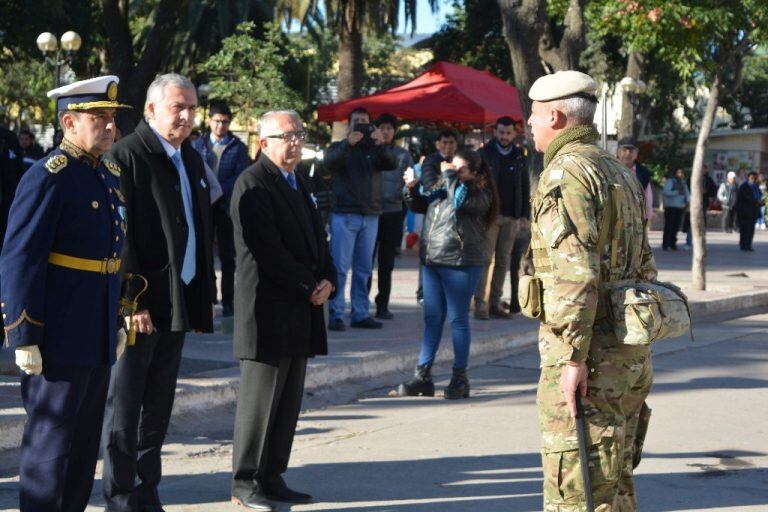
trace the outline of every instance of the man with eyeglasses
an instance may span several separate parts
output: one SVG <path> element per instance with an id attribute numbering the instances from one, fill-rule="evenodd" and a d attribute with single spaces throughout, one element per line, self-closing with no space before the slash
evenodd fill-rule
<path id="1" fill-rule="evenodd" d="M 307 358 L 328 353 L 323 306 L 336 288 L 336 273 L 330 254 L 323 225 L 304 178 L 296 173 L 305 136 L 300 117 L 293 111 L 272 111 L 263 115 L 259 122 L 260 155 L 256 163 L 245 170 L 235 184 L 231 203 L 239 277 L 235 287 L 235 309 L 234 354 L 240 361 L 241 376 L 234 431 L 232 502 L 247 509 L 267 511 L 274 510 L 269 500 L 302 504 L 312 499 L 310 495 L 289 489 L 282 477 L 287 468 L 302 399 Z"/>
<path id="2" fill-rule="evenodd" d="M 331 251 L 336 269 L 340 293 L 329 304 L 329 330 L 342 331 L 346 329 L 344 322 L 345 304 L 344 290 L 348 271 L 352 268 L 350 325 L 355 328 L 376 329 L 382 327 L 382 323 L 371 318 L 369 311 L 368 281 L 372 273 L 373 253 L 377 237 L 379 217 L 382 212 L 382 172 L 396 168 L 398 163 L 394 154 L 385 147 L 382 132 L 372 124 L 370 114 L 364 108 L 356 108 L 349 114 L 349 133 L 345 140 L 331 144 L 325 154 L 324 165 L 332 172 L 335 203 L 331 220 Z"/>
<path id="3" fill-rule="evenodd" d="M 229 215 L 230 201 L 235 182 L 244 169 L 251 164 L 246 145 L 229 131 L 233 113 L 226 104 L 218 102 L 210 105 L 209 132 L 193 142 L 193 146 L 212 170 L 222 188 L 223 196 L 212 205 L 213 222 L 221 266 L 221 292 L 222 316 L 229 317 L 233 315 L 235 256 L 232 221 Z"/>

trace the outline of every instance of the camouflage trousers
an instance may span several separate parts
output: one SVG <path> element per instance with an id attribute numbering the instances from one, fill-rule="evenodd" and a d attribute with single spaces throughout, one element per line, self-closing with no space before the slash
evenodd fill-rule
<path id="1" fill-rule="evenodd" d="M 596 512 L 625 512 L 638 510 L 632 474 L 638 428 L 643 403 L 651 388 L 653 375 L 650 352 L 646 352 L 631 359 L 613 359 L 607 353 L 591 355 L 587 362 L 589 370 L 588 393 L 583 402 L 588 428 L 587 440 L 589 453 L 589 464 L 593 498 Z M 544 478 L 543 492 L 545 512 L 576 512 L 587 511 L 578 451 L 578 441 L 575 421 L 568 413 L 559 382 L 562 367 L 550 366 L 542 368 L 537 394 L 537 401 L 542 441 L 542 459 Z M 643 412 L 643 437 L 650 411 L 646 408 Z"/>

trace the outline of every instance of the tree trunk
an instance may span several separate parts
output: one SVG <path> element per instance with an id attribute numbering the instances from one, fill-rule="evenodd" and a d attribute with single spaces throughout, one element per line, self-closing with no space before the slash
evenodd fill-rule
<path id="1" fill-rule="evenodd" d="M 539 53 L 542 59 L 552 68 L 556 71 L 563 70 L 580 70 L 580 57 L 586 46 L 586 36 L 584 18 L 584 10 L 587 0 L 570 0 L 568 9 L 565 15 L 563 26 L 557 29 L 545 18 L 542 35 L 539 41 Z M 543 8 L 546 10 L 546 2 Z"/>
<path id="2" fill-rule="evenodd" d="M 571 0 L 567 11 L 563 31 L 557 31 L 558 38 L 547 15 L 546 0 L 497 0 L 502 17 L 504 34 L 510 53 L 515 85 L 519 92 L 522 110 L 526 121 L 531 113 L 531 101 L 528 96 L 530 88 L 537 79 L 546 73 L 545 63 L 556 70 L 578 69 L 580 56 L 586 45 L 584 21 L 584 6 L 587 0 Z M 543 157 L 531 147 L 528 160 L 529 172 L 534 180 L 543 168 Z M 525 126 L 528 139 L 531 140 L 530 129 L 526 122 Z"/>
<path id="3" fill-rule="evenodd" d="M 104 32 L 108 47 L 106 62 L 109 71 L 120 78 L 119 96 L 121 101 L 132 106 L 133 109 L 121 111 L 117 121 L 123 135 L 131 133 L 143 116 L 143 109 L 147 87 L 164 66 L 175 35 L 180 15 L 186 10 L 189 0 L 160 0 L 155 10 L 153 27 L 147 37 L 145 46 L 140 57 L 136 58 L 129 26 L 129 2 L 122 0 L 102 0 Z"/>
<path id="4" fill-rule="evenodd" d="M 337 86 L 337 101 L 343 101 L 358 96 L 361 92 L 363 72 L 362 29 L 364 1 L 359 0 L 350 0 L 339 15 L 339 72 Z"/>
<path id="5" fill-rule="evenodd" d="M 692 232 L 693 243 L 692 284 L 693 289 L 706 290 L 706 228 L 705 217 L 706 213 L 703 202 L 704 197 L 703 192 L 704 177 L 703 166 L 707 143 L 715 118 L 716 111 L 720 101 L 720 91 L 721 81 L 719 71 L 715 76 L 710 89 L 705 111 L 701 124 L 696 145 L 691 177 L 690 228 Z"/>
<path id="6" fill-rule="evenodd" d="M 638 123 L 636 122 L 637 114 L 636 107 L 631 102 L 632 95 L 622 90 L 621 116 L 618 129 L 618 139 L 625 137 L 631 137 L 636 138 L 638 134 Z M 644 73 L 645 63 L 644 55 L 634 52 L 629 55 L 625 75 L 636 80 L 641 80 Z"/>
<path id="7" fill-rule="evenodd" d="M 359 96 L 361 91 L 363 78 L 363 54 L 362 45 L 363 41 L 362 28 L 364 13 L 364 0 L 350 0 L 340 7 L 338 32 L 339 38 L 339 72 L 337 82 L 337 96 L 336 101 L 342 101 Z M 332 129 L 332 140 L 340 140 L 346 136 L 346 122 L 334 122 Z"/>
<path id="8" fill-rule="evenodd" d="M 546 21 L 546 4 L 544 0 L 499 0 L 498 2 L 502 16 L 504 34 L 510 53 L 515 85 L 519 92 L 521 105 L 525 118 L 529 117 L 531 112 L 531 102 L 527 95 L 534 81 L 546 73 L 539 53 L 538 45 L 531 43 L 541 39 Z"/>

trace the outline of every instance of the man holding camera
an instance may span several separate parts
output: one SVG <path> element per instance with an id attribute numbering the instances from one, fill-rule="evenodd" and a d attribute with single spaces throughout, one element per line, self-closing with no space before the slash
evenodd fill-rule
<path id="1" fill-rule="evenodd" d="M 398 164 L 395 156 L 384 146 L 381 132 L 371 124 L 370 114 L 364 108 L 357 108 L 349 114 L 349 133 L 345 140 L 331 144 L 325 155 L 324 164 L 333 174 L 335 203 L 331 221 L 331 253 L 337 272 L 338 283 L 336 296 L 330 303 L 328 329 L 336 331 L 345 331 L 344 317 L 345 305 L 344 289 L 348 270 L 352 267 L 351 304 L 351 327 L 374 329 L 381 328 L 382 323 L 371 318 L 369 312 L 369 301 L 367 284 L 372 272 L 372 258 L 378 230 L 378 218 L 382 211 L 381 190 L 382 185 L 381 171 L 395 168 Z"/>

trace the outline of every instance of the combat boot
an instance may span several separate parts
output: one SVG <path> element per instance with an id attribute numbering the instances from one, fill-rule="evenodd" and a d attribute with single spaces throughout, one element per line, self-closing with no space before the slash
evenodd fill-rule
<path id="1" fill-rule="evenodd" d="M 415 369 L 414 376 L 410 381 L 400 384 L 398 391 L 398 396 L 434 396 L 434 385 L 431 373 L 431 364 L 426 364 L 422 365 L 417 365 Z"/>
<path id="2" fill-rule="evenodd" d="M 449 384 L 444 391 L 444 399 L 454 399 L 469 398 L 470 394 L 470 384 L 467 377 L 466 369 L 453 368 L 453 372 L 451 380 Z"/>

